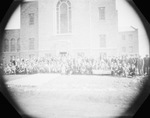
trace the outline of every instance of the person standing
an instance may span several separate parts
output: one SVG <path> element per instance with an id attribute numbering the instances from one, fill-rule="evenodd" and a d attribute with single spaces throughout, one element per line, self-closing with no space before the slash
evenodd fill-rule
<path id="1" fill-rule="evenodd" d="M 134 59 L 133 57 L 135 68 L 136 73 L 135 71 L 136 75 L 138 74 L 138 70 L 137 65 L 138 55 L 136 53 Z"/>
<path id="2" fill-rule="evenodd" d="M 130 55 L 129 60 L 128 58 L 128 62 L 130 65 L 130 67 L 133 63 L 134 65 L 134 60 L 133 55 Z"/>
<path id="3" fill-rule="evenodd" d="M 136 72 L 135 65 L 133 63 L 129 68 L 129 77 L 131 77 L 135 76 L 135 70 Z"/>
<path id="4" fill-rule="evenodd" d="M 150 57 L 149 55 L 148 62 L 148 75 L 150 75 Z"/>
<path id="5" fill-rule="evenodd" d="M 148 71 L 149 63 L 149 58 L 147 54 L 144 58 L 144 66 L 143 71 L 145 75 L 149 75 L 149 69 Z"/>
<path id="6" fill-rule="evenodd" d="M 141 75 L 143 74 L 143 69 L 144 61 L 141 57 L 140 55 L 137 59 L 137 64 L 138 74 Z"/>

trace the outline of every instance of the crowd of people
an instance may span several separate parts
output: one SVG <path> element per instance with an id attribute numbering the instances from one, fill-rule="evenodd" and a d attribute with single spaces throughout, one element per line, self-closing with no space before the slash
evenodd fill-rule
<path id="1" fill-rule="evenodd" d="M 150 56 L 149 58 L 147 54 L 144 58 L 140 58 L 142 57 L 138 55 L 133 55 L 129 57 L 128 56 L 112 57 L 107 58 L 105 57 L 96 59 L 92 58 L 88 58 L 83 56 L 79 56 L 75 58 L 74 58 L 70 56 L 49 57 L 45 58 L 45 57 L 40 58 L 22 59 L 24 58 L 18 59 L 14 59 L 10 60 L 10 63 L 4 64 L 2 66 L 4 74 L 26 74 L 45 73 L 52 73 L 71 74 L 87 74 L 91 75 L 96 74 L 105 74 L 105 72 L 111 72 L 109 73 L 113 76 L 120 76 L 129 77 L 145 75 L 149 75 L 150 73 Z"/>

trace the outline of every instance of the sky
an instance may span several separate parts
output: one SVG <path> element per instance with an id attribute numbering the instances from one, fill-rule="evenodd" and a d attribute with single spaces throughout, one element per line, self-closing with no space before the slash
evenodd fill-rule
<path id="1" fill-rule="evenodd" d="M 140 20 L 136 13 L 133 9 L 126 1 L 127 0 L 116 0 L 116 8 L 118 12 L 118 26 L 119 30 L 125 27 L 129 27 L 132 26 L 136 28 L 138 28 L 139 36 L 138 35 L 139 39 L 139 50 L 140 48 L 139 52 L 141 56 L 145 56 L 145 54 L 149 54 L 149 43 L 147 35 L 141 21 Z M 18 7 L 12 16 L 9 23 L 8 24 L 6 28 L 7 29 L 19 29 L 20 27 L 20 7 Z"/>

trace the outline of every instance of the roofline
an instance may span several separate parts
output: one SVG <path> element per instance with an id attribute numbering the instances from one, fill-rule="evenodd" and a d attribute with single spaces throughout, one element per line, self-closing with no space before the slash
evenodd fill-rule
<path id="1" fill-rule="evenodd" d="M 129 26 L 135 30 L 137 30 L 139 29 L 132 26 Z"/>
<path id="2" fill-rule="evenodd" d="M 6 29 L 3 31 L 12 31 L 19 30 L 21 29 Z"/>
<path id="3" fill-rule="evenodd" d="M 132 26 L 129 26 L 131 27 L 127 27 L 131 29 L 126 29 L 126 27 L 122 27 L 123 30 L 118 30 L 118 32 L 131 32 L 138 31 L 138 28 L 136 28 Z M 120 28 L 121 28 L 121 27 L 120 26 Z"/>

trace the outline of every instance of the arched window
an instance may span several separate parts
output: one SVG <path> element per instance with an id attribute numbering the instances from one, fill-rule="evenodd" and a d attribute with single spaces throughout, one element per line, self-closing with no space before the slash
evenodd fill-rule
<path id="1" fill-rule="evenodd" d="M 18 38 L 17 41 L 17 50 L 19 53 L 20 49 L 20 38 Z"/>
<path id="2" fill-rule="evenodd" d="M 29 50 L 34 50 L 34 38 L 29 38 Z"/>
<path id="3" fill-rule="evenodd" d="M 11 42 L 10 46 L 11 44 L 11 52 L 15 51 L 15 40 L 16 39 L 12 38 L 10 44 Z"/>
<path id="4" fill-rule="evenodd" d="M 8 52 L 9 50 L 9 40 L 8 39 L 4 39 L 4 43 L 3 48 L 4 52 Z"/>
<path id="5" fill-rule="evenodd" d="M 57 4 L 56 13 L 57 11 L 57 32 L 58 34 L 71 33 L 71 2 L 70 4 L 69 0 L 60 0 Z"/>

